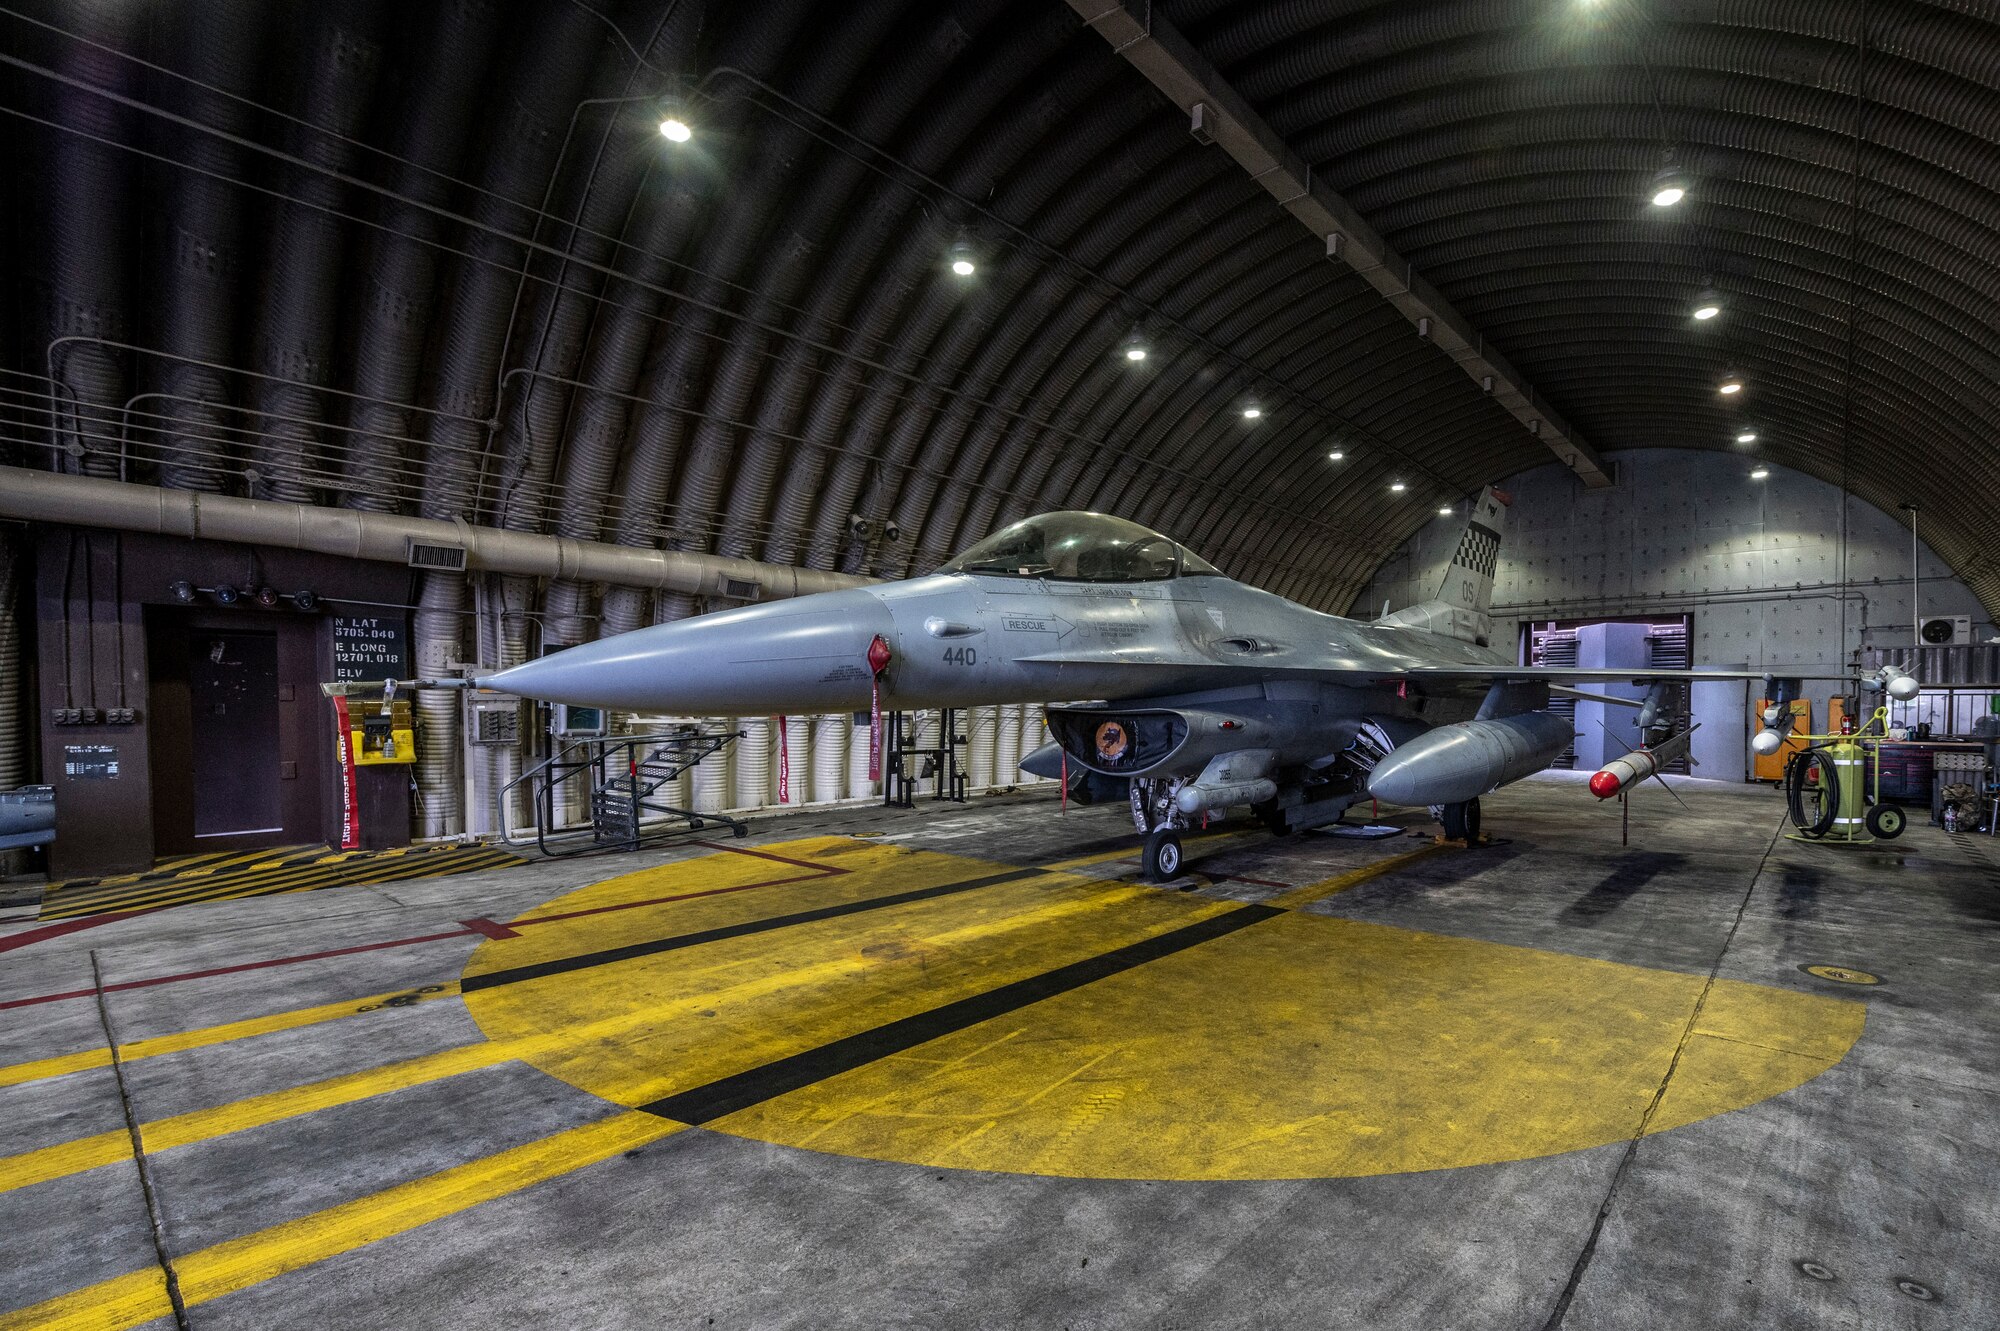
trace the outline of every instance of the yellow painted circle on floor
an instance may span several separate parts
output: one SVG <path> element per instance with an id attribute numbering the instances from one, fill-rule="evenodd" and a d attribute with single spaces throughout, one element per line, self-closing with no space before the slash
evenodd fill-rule
<path id="1" fill-rule="evenodd" d="M 550 1075 L 624 1106 L 711 1104 L 716 1114 L 685 1113 L 712 1130 L 802 1148 L 933 1166 L 1069 1176 L 1195 1180 L 1356 1176 L 1473 1165 L 1572 1151 L 1630 1138 L 1674 1065 L 1648 1130 L 1680 1126 L 1790 1090 L 1838 1063 L 1861 1032 L 1865 1010 L 1857 1002 L 1732 981 L 1678 973 L 1299 912 L 1280 912 L 1166 955 L 988 1014 L 995 993 L 1223 917 L 1237 905 L 1072 875 L 1046 874 L 770 928 L 765 921 L 1003 873 L 1011 866 L 836 837 L 763 848 L 838 874 L 727 853 L 612 879 L 560 898 L 530 915 L 572 915 L 481 944 L 468 965 L 466 1003 L 487 1034 Z M 707 940 L 681 947 L 660 942 L 708 931 Z"/>
<path id="2" fill-rule="evenodd" d="M 1881 978 L 1873 974 L 1855 969 L 1832 965 L 1808 965 L 1800 967 L 1804 972 L 1815 977 L 1845 984 L 1864 985 L 1876 985 L 1882 983 Z"/>

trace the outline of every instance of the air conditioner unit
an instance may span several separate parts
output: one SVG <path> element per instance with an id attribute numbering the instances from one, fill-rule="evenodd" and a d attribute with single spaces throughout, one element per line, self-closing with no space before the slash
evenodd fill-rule
<path id="1" fill-rule="evenodd" d="M 519 742 L 521 710 L 518 700 L 476 702 L 471 705 L 470 743 L 481 746 L 513 746 Z"/>
<path id="2" fill-rule="evenodd" d="M 1971 620 L 1968 615 L 1954 616 L 1935 616 L 1921 619 L 1918 630 L 1921 644 L 1934 646 L 1966 644 L 1972 642 Z"/>

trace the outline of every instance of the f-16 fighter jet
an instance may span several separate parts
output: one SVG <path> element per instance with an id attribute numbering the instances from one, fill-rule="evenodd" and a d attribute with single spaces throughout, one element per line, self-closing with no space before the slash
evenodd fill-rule
<path id="1" fill-rule="evenodd" d="M 1171 538 L 1112 515 L 1071 511 L 1045 513 L 1009 525 L 927 576 L 711 613 L 572 648 L 476 681 L 484 687 L 557 702 L 686 715 L 763 715 L 1044 703 L 1051 741 L 1022 764 L 1037 775 L 1079 777 L 1098 797 L 1126 795 L 1144 842 L 1144 871 L 1157 882 L 1180 873 L 1182 830 L 1241 805 L 1279 833 L 1335 822 L 1355 800 L 1430 807 L 1453 840 L 1478 836 L 1480 795 L 1550 766 L 1574 738 L 1569 720 L 1547 710 L 1551 690 L 1595 698 L 1574 685 L 1611 681 L 1655 686 L 1645 700 L 1606 698 L 1640 708 L 1642 729 L 1657 724 L 1669 682 L 1687 679 L 1765 679 L 1773 723 L 1800 684 L 1749 671 L 1524 667 L 1490 643 L 1490 600 L 1508 500 L 1490 486 L 1480 495 L 1435 598 L 1368 623 L 1321 613 L 1234 580 Z M 1917 680 L 1892 669 L 1866 683 L 1900 698 L 1915 694 Z M 1768 728 L 1755 744 L 1774 751 L 1782 737 Z M 1601 795 L 1618 792 L 1616 775 L 1592 786 Z"/>

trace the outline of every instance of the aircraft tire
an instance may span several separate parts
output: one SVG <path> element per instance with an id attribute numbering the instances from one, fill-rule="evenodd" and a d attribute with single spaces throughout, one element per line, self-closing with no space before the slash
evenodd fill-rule
<path id="1" fill-rule="evenodd" d="M 1480 833 L 1481 812 L 1479 799 L 1475 798 L 1470 801 L 1441 805 L 1441 821 L 1446 840 L 1475 841 Z"/>
<path id="2" fill-rule="evenodd" d="M 1166 882 L 1180 876 L 1184 861 L 1182 845 L 1177 831 L 1169 826 L 1149 832 L 1144 842 L 1142 858 L 1143 875 L 1150 882 Z"/>
<path id="3" fill-rule="evenodd" d="M 1901 834 L 1906 824 L 1906 816 L 1899 806 L 1886 803 L 1878 803 L 1867 810 L 1865 816 L 1865 827 L 1870 834 L 1878 839 L 1885 840 L 1893 839 Z"/>

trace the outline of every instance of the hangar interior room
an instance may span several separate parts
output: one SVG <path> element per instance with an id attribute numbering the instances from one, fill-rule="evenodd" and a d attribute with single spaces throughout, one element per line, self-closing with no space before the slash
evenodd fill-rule
<path id="1" fill-rule="evenodd" d="M 2000 1320 L 2000 6 L 1990 0 L 329 0 L 0 0 L 0 1331 L 434 1327 L 1408 1331 L 1994 1331 Z"/>

